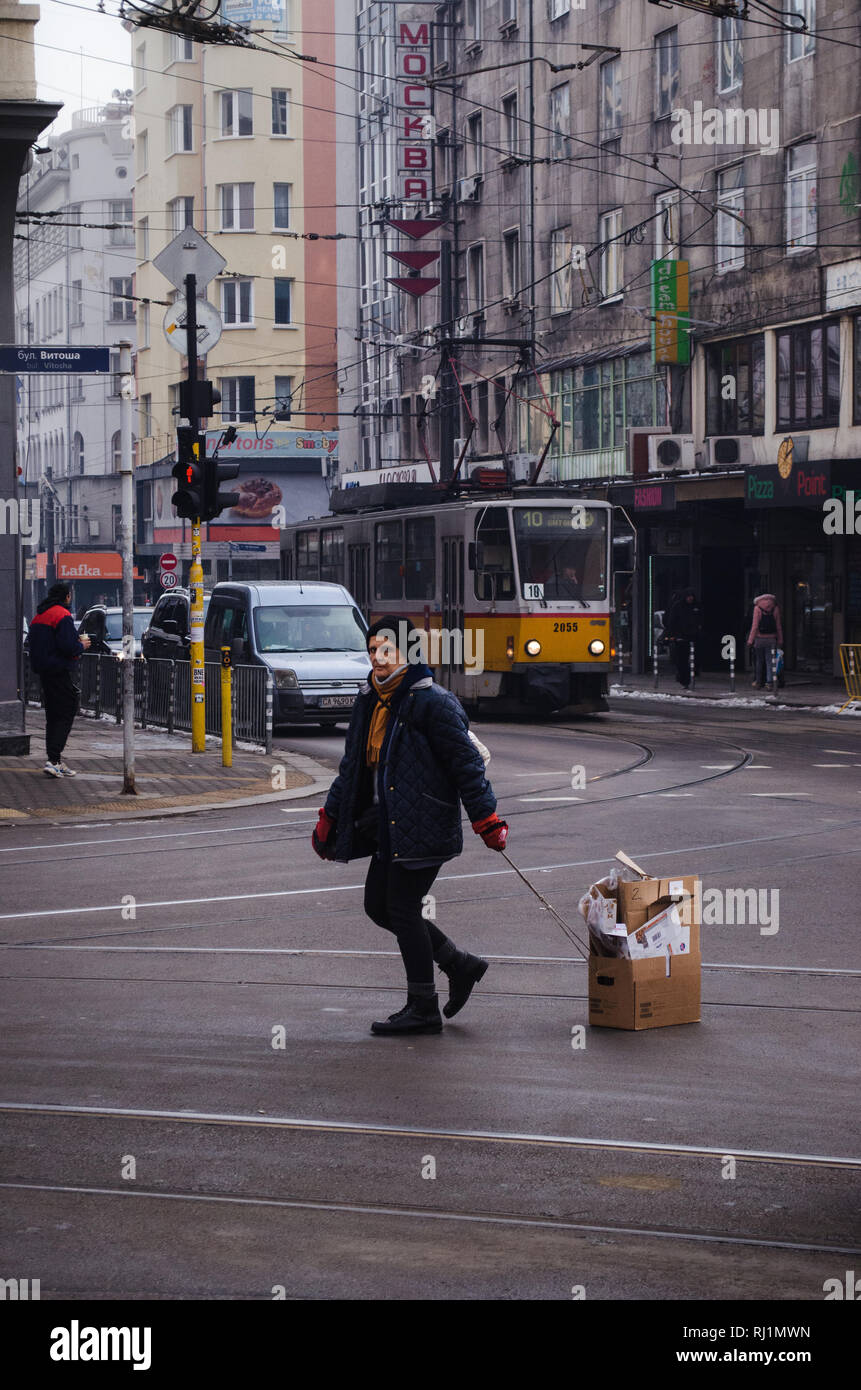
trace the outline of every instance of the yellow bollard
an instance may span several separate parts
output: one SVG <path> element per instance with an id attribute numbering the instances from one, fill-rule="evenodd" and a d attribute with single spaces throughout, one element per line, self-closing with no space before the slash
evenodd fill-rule
<path id="1" fill-rule="evenodd" d="M 232 767 L 232 676 L 231 649 L 227 644 L 221 647 L 222 654 L 221 665 L 221 712 L 222 734 L 222 766 L 227 767 Z"/>

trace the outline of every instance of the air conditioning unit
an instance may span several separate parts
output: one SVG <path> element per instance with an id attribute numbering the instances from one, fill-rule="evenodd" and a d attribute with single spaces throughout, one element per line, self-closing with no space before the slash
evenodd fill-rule
<path id="1" fill-rule="evenodd" d="M 516 453 L 511 456 L 511 468 L 513 480 L 519 482 L 528 482 L 537 463 L 538 455 L 523 453 Z"/>
<path id="2" fill-rule="evenodd" d="M 470 201 L 475 202 L 480 201 L 481 174 L 473 174 L 457 180 L 456 197 L 458 202 L 465 202 Z"/>
<path id="3" fill-rule="evenodd" d="M 627 427 L 627 445 L 628 467 L 630 473 L 633 478 L 646 476 L 649 471 L 649 459 L 648 446 L 651 436 L 665 436 L 669 434 L 669 426 L 654 426 L 650 427 Z"/>
<path id="4" fill-rule="evenodd" d="M 751 436 L 724 436 L 708 438 L 705 442 L 703 467 L 716 469 L 737 467 L 754 462 L 753 443 Z"/>
<path id="5" fill-rule="evenodd" d="M 695 466 L 695 443 L 693 435 L 678 435 L 669 434 L 662 436 L 650 436 L 648 440 L 649 473 L 692 470 Z"/>

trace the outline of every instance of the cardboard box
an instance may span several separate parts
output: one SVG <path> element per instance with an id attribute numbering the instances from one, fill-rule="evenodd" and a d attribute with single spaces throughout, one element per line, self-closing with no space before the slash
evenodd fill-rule
<path id="1" fill-rule="evenodd" d="M 640 959 L 604 958 L 589 954 L 589 1022 L 591 1026 L 636 1030 L 700 1021 L 701 965 L 698 879 L 694 876 L 675 876 L 671 879 L 646 879 L 619 884 L 618 917 L 625 921 L 630 936 L 676 903 L 680 921 L 689 932 L 690 953 L 670 951 Z"/>

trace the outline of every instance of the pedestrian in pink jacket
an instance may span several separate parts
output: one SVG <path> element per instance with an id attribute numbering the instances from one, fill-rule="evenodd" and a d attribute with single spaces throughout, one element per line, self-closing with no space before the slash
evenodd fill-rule
<path id="1" fill-rule="evenodd" d="M 751 685 L 762 690 L 767 683 L 776 682 L 775 665 L 777 647 L 783 647 L 783 634 L 780 607 L 774 594 L 766 593 L 755 598 L 752 624 L 746 644 L 753 649 L 754 667 L 754 679 Z"/>

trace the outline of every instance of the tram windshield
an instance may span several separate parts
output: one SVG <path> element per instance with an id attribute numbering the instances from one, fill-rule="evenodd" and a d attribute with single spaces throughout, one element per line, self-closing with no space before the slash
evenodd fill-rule
<path id="1" fill-rule="evenodd" d="M 514 526 L 522 594 L 526 597 L 560 600 L 601 601 L 607 597 L 607 512 L 578 504 L 567 507 L 539 508 L 514 508 Z"/>
<path id="2" fill-rule="evenodd" d="M 361 652 L 366 650 L 364 629 L 356 609 L 346 605 L 320 605 L 308 606 L 268 605 L 255 607 L 254 614 L 258 650 L 261 654 L 294 652 L 349 651 Z"/>

